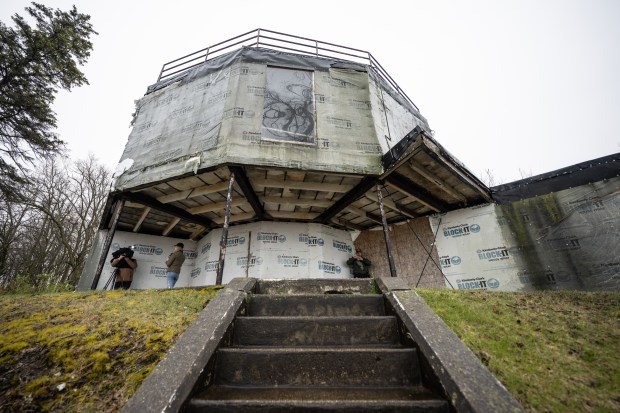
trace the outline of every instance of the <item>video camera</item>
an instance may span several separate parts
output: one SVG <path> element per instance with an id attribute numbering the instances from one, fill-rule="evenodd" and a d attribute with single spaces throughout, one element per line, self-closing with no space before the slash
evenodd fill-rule
<path id="1" fill-rule="evenodd" d="M 134 252 L 132 248 L 130 247 L 122 247 L 124 248 L 120 248 L 112 253 L 113 260 L 114 259 L 116 259 L 124 255 L 129 258 L 131 259 L 133 256 Z"/>

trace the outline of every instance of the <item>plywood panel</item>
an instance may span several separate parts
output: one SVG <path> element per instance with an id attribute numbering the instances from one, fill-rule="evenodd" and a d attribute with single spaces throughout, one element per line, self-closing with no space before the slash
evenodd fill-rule
<path id="1" fill-rule="evenodd" d="M 412 287 L 419 281 L 419 288 L 445 288 L 442 274 L 438 267 L 439 259 L 436 250 L 432 248 L 430 260 L 428 252 L 433 244 L 433 235 L 427 217 L 416 218 L 403 224 L 390 226 L 390 237 L 393 255 L 398 276 L 407 280 Z M 370 230 L 362 231 L 355 242 L 355 246 L 362 249 L 364 253 L 372 262 L 371 273 L 375 276 L 389 276 L 390 273 L 383 232 L 380 227 L 379 230 Z"/>

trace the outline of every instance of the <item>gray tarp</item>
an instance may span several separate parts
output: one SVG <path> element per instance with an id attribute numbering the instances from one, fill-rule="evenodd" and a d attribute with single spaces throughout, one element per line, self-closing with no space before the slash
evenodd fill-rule
<path id="1" fill-rule="evenodd" d="M 231 163 L 362 174 L 382 174 L 381 155 L 418 124 L 430 132 L 427 122 L 410 103 L 391 89 L 371 68 L 336 60 L 249 48 L 242 48 L 195 68 L 171 81 L 165 81 L 151 87 L 148 94 L 138 102 L 135 122 L 116 174 L 115 190 L 126 190 L 225 163 Z M 315 122 L 310 134 L 303 142 L 294 142 L 290 139 L 277 139 L 265 129 L 266 118 L 270 117 L 274 126 L 273 116 L 282 116 L 284 126 L 296 122 Z M 274 79 L 280 79 L 278 98 L 290 99 L 273 109 L 273 93 L 266 101 L 267 76 L 270 71 L 278 74 Z M 311 113 L 303 114 L 304 107 L 314 111 L 314 120 Z M 303 102 L 294 100 L 303 95 Z M 296 79 L 305 73 L 305 79 Z"/>

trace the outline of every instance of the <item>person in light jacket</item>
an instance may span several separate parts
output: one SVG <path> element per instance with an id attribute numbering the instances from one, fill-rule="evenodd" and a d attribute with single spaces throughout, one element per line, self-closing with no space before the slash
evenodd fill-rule
<path id="1" fill-rule="evenodd" d="M 173 288 L 178 280 L 181 269 L 181 267 L 185 260 L 185 256 L 183 252 L 184 244 L 179 242 L 180 243 L 175 244 L 173 253 L 171 253 L 166 261 L 167 271 L 167 288 Z"/>

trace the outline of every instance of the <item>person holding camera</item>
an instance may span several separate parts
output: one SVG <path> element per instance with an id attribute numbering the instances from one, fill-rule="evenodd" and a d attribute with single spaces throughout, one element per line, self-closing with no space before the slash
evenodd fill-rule
<path id="1" fill-rule="evenodd" d="M 355 253 L 352 257 L 347 260 L 347 265 L 351 267 L 353 272 L 354 278 L 369 278 L 370 276 L 369 269 L 371 265 L 371 261 L 365 257 L 364 257 L 361 249 L 356 249 Z"/>
<path id="2" fill-rule="evenodd" d="M 180 242 L 175 244 L 173 253 L 171 253 L 165 263 L 167 267 L 167 288 L 173 288 L 178 280 L 182 265 L 185 260 L 185 256 L 183 250 L 184 244 Z"/>
<path id="3" fill-rule="evenodd" d="M 115 276 L 113 288 L 114 290 L 118 289 L 122 289 L 126 290 L 130 288 L 133 279 L 134 269 L 138 267 L 137 260 L 132 258 L 133 254 L 132 250 L 130 254 L 124 250 L 121 254 L 115 257 L 111 260 L 111 264 L 115 269 Z"/>

